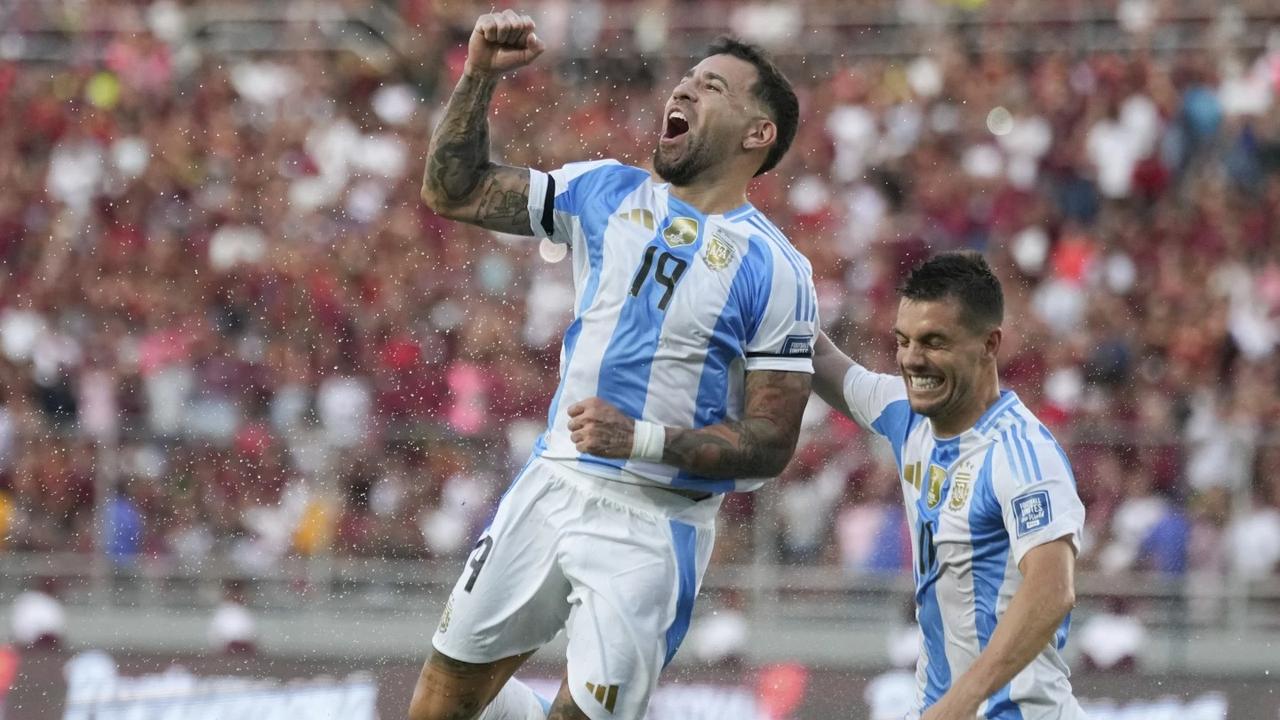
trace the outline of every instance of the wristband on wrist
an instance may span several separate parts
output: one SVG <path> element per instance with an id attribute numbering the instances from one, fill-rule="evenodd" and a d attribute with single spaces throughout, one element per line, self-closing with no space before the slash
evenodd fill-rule
<path id="1" fill-rule="evenodd" d="M 662 462 L 665 443 L 665 426 L 655 423 L 642 420 L 635 421 L 633 444 L 631 455 L 631 459 L 653 462 Z"/>

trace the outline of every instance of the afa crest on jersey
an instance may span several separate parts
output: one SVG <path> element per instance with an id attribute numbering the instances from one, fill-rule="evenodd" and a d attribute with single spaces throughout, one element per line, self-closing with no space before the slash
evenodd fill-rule
<path id="1" fill-rule="evenodd" d="M 724 239 L 719 233 L 714 233 L 707 245 L 703 258 L 709 267 L 715 270 L 723 270 L 729 266 L 734 256 L 734 250 L 731 244 Z"/>
<path id="2" fill-rule="evenodd" d="M 678 247 L 693 244 L 697 239 L 699 228 L 699 221 L 693 218 L 680 216 L 672 219 L 670 224 L 663 232 L 663 238 L 669 247 Z"/>
<path id="3" fill-rule="evenodd" d="M 949 496 L 948 509 L 952 511 L 959 511 L 964 507 L 968 499 L 970 493 L 972 480 L 972 475 L 962 471 L 955 474 Z"/>

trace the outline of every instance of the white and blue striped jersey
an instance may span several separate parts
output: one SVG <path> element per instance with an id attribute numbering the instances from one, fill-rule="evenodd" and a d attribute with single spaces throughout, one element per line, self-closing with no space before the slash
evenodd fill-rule
<path id="1" fill-rule="evenodd" d="M 818 320 L 811 265 L 770 221 L 748 203 L 725 214 L 705 215 L 672 195 L 668 184 L 655 181 L 648 171 L 607 160 L 571 164 L 550 173 L 530 170 L 529 213 L 533 234 L 570 246 L 575 292 L 574 319 L 565 332 L 561 354 L 560 383 L 549 408 L 547 429 L 535 445 L 535 455 L 569 464 L 586 473 L 627 482 L 686 488 L 716 493 L 757 489 L 764 481 L 705 478 L 662 464 L 604 458 L 577 452 L 567 427 L 569 406 L 595 395 L 632 417 L 666 425 L 695 429 L 742 417 L 745 371 L 776 370 L 812 373 L 813 341 Z"/>
<path id="2" fill-rule="evenodd" d="M 917 713 L 933 705 L 972 664 L 986 646 L 1022 579 L 1018 566 L 1025 554 L 1035 546 L 1067 537 L 1078 553 L 1085 514 L 1067 457 L 1050 432 L 1011 391 L 1002 391 L 999 399 L 972 428 L 954 438 L 936 438 L 929 419 L 910 410 L 902 377 L 875 373 L 855 364 L 844 379 L 844 396 L 853 417 L 862 427 L 888 438 L 896 458 L 913 545 L 917 616 L 923 635 L 917 670 Z M 1072 694 L 1068 668 L 1061 656 L 1071 622 L 1068 614 L 1053 639 L 1029 665 L 981 706 L 979 717 L 1003 720 L 1071 720 L 1084 717 Z"/>

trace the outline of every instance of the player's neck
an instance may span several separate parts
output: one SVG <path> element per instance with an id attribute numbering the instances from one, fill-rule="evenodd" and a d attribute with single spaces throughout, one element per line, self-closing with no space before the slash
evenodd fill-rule
<path id="1" fill-rule="evenodd" d="M 932 429 L 935 436 L 940 439 L 949 439 L 962 434 L 973 428 L 986 412 L 1001 399 L 998 376 L 993 372 L 988 380 L 978 391 L 972 404 L 957 412 L 945 418 L 931 418 Z"/>
<path id="2" fill-rule="evenodd" d="M 723 214 L 738 208 L 747 202 L 745 186 L 733 186 L 722 181 L 700 182 L 696 181 L 688 185 L 679 186 L 672 184 L 669 192 L 682 202 L 691 206 L 705 215 Z"/>

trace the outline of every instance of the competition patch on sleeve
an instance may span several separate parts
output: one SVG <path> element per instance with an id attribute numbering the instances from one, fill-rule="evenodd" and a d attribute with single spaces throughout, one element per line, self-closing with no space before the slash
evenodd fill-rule
<path id="1" fill-rule="evenodd" d="M 781 355 L 789 357 L 812 357 L 813 351 L 812 347 L 813 341 L 813 335 L 791 335 L 786 338 L 783 345 Z"/>
<path id="2" fill-rule="evenodd" d="M 1016 521 L 1016 531 L 1018 538 L 1048 526 L 1052 519 L 1052 513 L 1048 491 L 1041 490 L 1018 497 L 1013 500 L 1013 509 Z"/>

